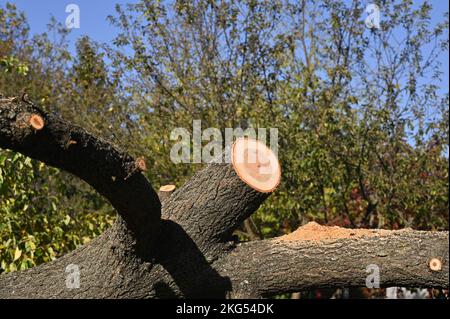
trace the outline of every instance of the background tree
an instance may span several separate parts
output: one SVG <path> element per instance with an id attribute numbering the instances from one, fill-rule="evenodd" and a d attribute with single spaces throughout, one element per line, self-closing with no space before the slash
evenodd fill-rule
<path id="1" fill-rule="evenodd" d="M 256 218 L 257 233 L 270 236 L 286 232 L 307 220 L 350 226 L 398 228 L 408 226 L 424 229 L 448 227 L 448 195 L 447 190 L 448 162 L 448 136 L 445 127 L 449 95 L 439 93 L 441 66 L 436 58 L 448 49 L 448 15 L 444 14 L 442 24 L 430 25 L 431 5 L 426 1 L 421 3 L 385 1 L 380 5 L 383 17 L 380 30 L 367 28 L 364 23 L 365 3 L 357 1 L 346 3 L 331 1 L 276 1 L 271 3 L 255 1 L 177 1 L 172 4 L 156 1 L 142 1 L 137 4 L 117 8 L 118 16 L 109 19 L 123 31 L 114 43 L 122 51 L 112 50 L 114 63 L 126 79 L 127 89 L 135 98 L 129 113 L 136 115 L 135 128 L 156 139 L 141 143 L 143 150 L 152 148 L 168 135 L 163 133 L 177 126 L 190 128 L 192 119 L 201 119 L 205 125 L 222 128 L 250 125 L 257 127 L 276 127 L 280 129 L 280 153 L 284 174 L 282 188 L 260 211 Z M 169 171 L 157 163 L 168 161 L 162 158 L 156 161 L 155 171 Z M 189 173 L 184 171 L 170 177 L 169 182 Z M 163 127 L 153 125 L 161 118 L 165 118 Z M 169 152 L 163 149 L 162 157 Z"/>

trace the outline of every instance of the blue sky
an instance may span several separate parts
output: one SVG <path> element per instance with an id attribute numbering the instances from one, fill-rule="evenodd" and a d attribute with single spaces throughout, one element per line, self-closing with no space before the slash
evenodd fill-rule
<path id="1" fill-rule="evenodd" d="M 114 38 L 117 33 L 116 29 L 110 25 L 106 18 L 109 15 L 115 13 L 115 4 L 135 3 L 139 0 L 73 0 L 69 1 L 55 0 L 10 0 L 9 2 L 16 4 L 19 10 L 24 11 L 28 19 L 32 34 L 45 32 L 51 16 L 55 17 L 57 21 L 64 23 L 68 14 L 66 11 L 66 6 L 72 3 L 76 4 L 80 9 L 80 29 L 74 29 L 69 36 L 71 43 L 71 49 L 73 50 L 76 39 L 83 35 L 87 35 L 93 39 L 100 42 L 109 42 Z M 432 17 L 432 22 L 435 23 L 442 20 L 443 13 L 449 11 L 449 1 L 445 0 L 431 0 L 433 6 Z M 442 84 L 441 93 L 448 92 L 449 82 L 448 51 L 447 54 L 441 56 L 440 61 L 442 63 L 444 75 Z M 4 0 L 0 0 L 0 5 L 3 5 L 8 1 Z M 418 0 L 414 0 L 415 4 L 423 2 Z M 383 18 L 381 11 L 381 19 Z"/>
<path id="2" fill-rule="evenodd" d="M 116 34 L 116 30 L 110 24 L 107 20 L 107 16 L 115 13 L 115 4 L 135 3 L 138 1 L 128 0 L 74 0 L 70 1 L 52 0 L 0 0 L 0 4 L 3 5 L 7 2 L 14 3 L 20 11 L 24 11 L 28 20 L 32 34 L 41 33 L 46 31 L 47 25 L 50 20 L 51 16 L 54 16 L 58 22 L 64 23 L 69 13 L 66 13 L 66 6 L 70 4 L 76 4 L 80 9 L 80 29 L 73 29 L 69 37 L 73 48 L 74 41 L 83 35 L 87 35 L 93 39 L 102 42 L 108 42 L 112 40 Z"/>

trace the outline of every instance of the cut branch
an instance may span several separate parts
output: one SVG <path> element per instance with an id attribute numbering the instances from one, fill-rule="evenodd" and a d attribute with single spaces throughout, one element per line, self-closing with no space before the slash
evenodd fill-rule
<path id="1" fill-rule="evenodd" d="M 449 288 L 449 282 L 449 236 L 448 232 L 436 232 L 414 231 L 410 229 L 396 231 L 376 230 L 358 230 L 319 226 L 310 223 L 291 235 L 268 240 L 258 241 L 241 244 L 218 264 L 219 273 L 230 277 L 235 296 L 244 297 L 261 297 L 280 293 L 301 291 L 319 288 L 364 287 L 369 276 L 376 267 L 379 271 L 380 287 L 398 286 L 409 287 L 430 287 Z M 440 266 L 433 265 L 438 271 L 430 270 L 431 260 L 439 260 Z"/>
<path id="2" fill-rule="evenodd" d="M 24 102 L 17 99 L 1 99 L 0 104 L 0 147 L 16 151 L 50 165 L 72 173 L 88 183 L 109 201 L 121 216 L 127 227 L 134 235 L 136 240 L 148 244 L 149 240 L 157 233 L 160 221 L 160 203 L 156 194 L 147 180 L 140 172 L 146 167 L 143 159 L 138 159 L 138 169 L 136 169 L 136 161 L 130 156 L 117 150 L 113 145 L 91 135 L 83 129 L 45 112 L 33 104 Z"/>
<path id="3" fill-rule="evenodd" d="M 43 129 L 44 125 L 44 121 L 42 117 L 36 114 L 34 114 L 30 116 L 29 122 L 32 127 L 36 130 L 40 130 Z"/>
<path id="4" fill-rule="evenodd" d="M 165 185 L 161 186 L 158 192 L 158 196 L 161 202 L 165 199 L 169 197 L 174 191 L 176 187 L 176 186 L 172 184 L 167 184 L 169 185 Z"/>
<path id="5" fill-rule="evenodd" d="M 228 247 L 227 242 L 231 240 L 232 233 L 255 211 L 279 183 L 281 172 L 278 161 L 270 149 L 261 143 L 250 139 L 238 139 L 231 149 L 231 164 L 226 163 L 220 164 L 216 163 L 207 165 L 204 169 L 196 173 L 187 183 L 172 194 L 168 199 L 163 202 L 163 217 L 170 219 L 180 224 L 196 243 L 201 251 L 208 254 L 208 259 L 214 259 L 223 249 Z M 230 149 L 226 149 L 223 155 L 226 159 Z M 224 159 L 221 155 L 220 160 Z"/>

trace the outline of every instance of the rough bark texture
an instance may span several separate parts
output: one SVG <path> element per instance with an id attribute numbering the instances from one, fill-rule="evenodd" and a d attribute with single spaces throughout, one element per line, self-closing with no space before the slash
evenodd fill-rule
<path id="1" fill-rule="evenodd" d="M 203 169 L 196 173 L 185 185 L 174 192 L 168 199 L 163 201 L 163 216 L 178 223 L 195 242 L 207 259 L 211 261 L 217 258 L 229 245 L 227 244 L 231 239 L 232 232 L 248 217 L 252 214 L 269 195 L 268 193 L 261 193 L 251 188 L 238 178 L 231 164 L 209 164 Z"/>
<path id="2" fill-rule="evenodd" d="M 241 181 L 230 164 L 216 164 L 208 165 L 183 186 L 162 201 L 162 220 L 160 216 L 160 204 L 158 198 L 134 159 L 106 142 L 92 136 L 84 130 L 45 112 L 33 105 L 16 99 L 0 99 L 0 147 L 14 150 L 74 174 L 86 181 L 113 204 L 119 215 L 115 225 L 88 244 L 52 262 L 24 271 L 0 275 L 0 298 L 163 298 L 186 297 L 222 298 L 230 294 L 236 297 L 259 297 L 276 293 L 323 287 L 365 286 L 366 266 L 373 263 L 380 267 L 381 285 L 437 287 L 448 287 L 448 232 L 441 233 L 409 231 L 392 232 L 378 237 L 341 238 L 323 241 L 278 239 L 258 241 L 237 245 L 232 239 L 232 232 L 256 210 L 268 195 L 256 191 Z M 70 288 L 66 284 L 71 265 L 76 265 L 80 272 L 80 288 Z M 44 128 L 37 130 L 27 121 L 32 113 L 43 117 Z M 437 272 L 429 270 L 428 263 L 431 258 L 438 258 L 442 263 L 442 270 Z"/>
<path id="3" fill-rule="evenodd" d="M 322 241 L 310 240 L 298 240 L 288 241 L 281 238 L 245 243 L 238 246 L 226 257 L 217 266 L 221 273 L 232 278 L 232 290 L 235 295 L 259 297 L 279 293 L 301 291 L 317 288 L 360 287 L 366 286 L 366 278 L 372 273 L 370 265 L 376 265 L 379 269 L 381 287 L 397 286 L 408 287 L 448 287 L 449 265 L 448 267 L 449 255 L 448 232 L 430 232 L 407 230 L 390 231 L 381 236 L 369 237 L 330 239 Z M 437 258 L 442 261 L 443 267 L 441 271 L 432 271 L 429 266 L 429 261 L 433 258 Z"/>

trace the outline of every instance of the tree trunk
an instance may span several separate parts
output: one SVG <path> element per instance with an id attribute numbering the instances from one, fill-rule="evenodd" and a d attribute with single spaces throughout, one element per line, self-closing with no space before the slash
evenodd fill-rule
<path id="1" fill-rule="evenodd" d="M 158 197 L 142 173 L 146 168 L 143 158 L 134 159 L 110 144 L 91 135 L 82 129 L 43 111 L 34 104 L 17 99 L 0 99 L 0 147 L 11 149 L 69 172 L 86 181 L 108 200 L 118 212 L 116 224 L 91 242 L 52 262 L 24 271 L 0 275 L 0 298 L 199 298 L 222 298 L 230 294 L 235 297 L 262 297 L 277 293 L 325 287 L 365 286 L 368 274 L 366 270 L 369 265 L 379 267 L 380 286 L 448 287 L 448 232 L 390 231 L 346 230 L 333 228 L 321 228 L 319 232 L 306 232 L 312 225 L 306 226 L 290 236 L 238 244 L 233 239 L 232 234 L 261 204 L 278 184 L 280 173 L 278 163 L 269 150 L 250 140 L 238 142 L 233 146 L 231 163 L 214 163 L 207 165 L 171 195 L 162 197 L 162 210 Z M 255 162 L 236 162 L 237 155 L 255 150 L 264 154 Z M 268 163 L 269 171 L 261 172 L 258 168 Z"/>

